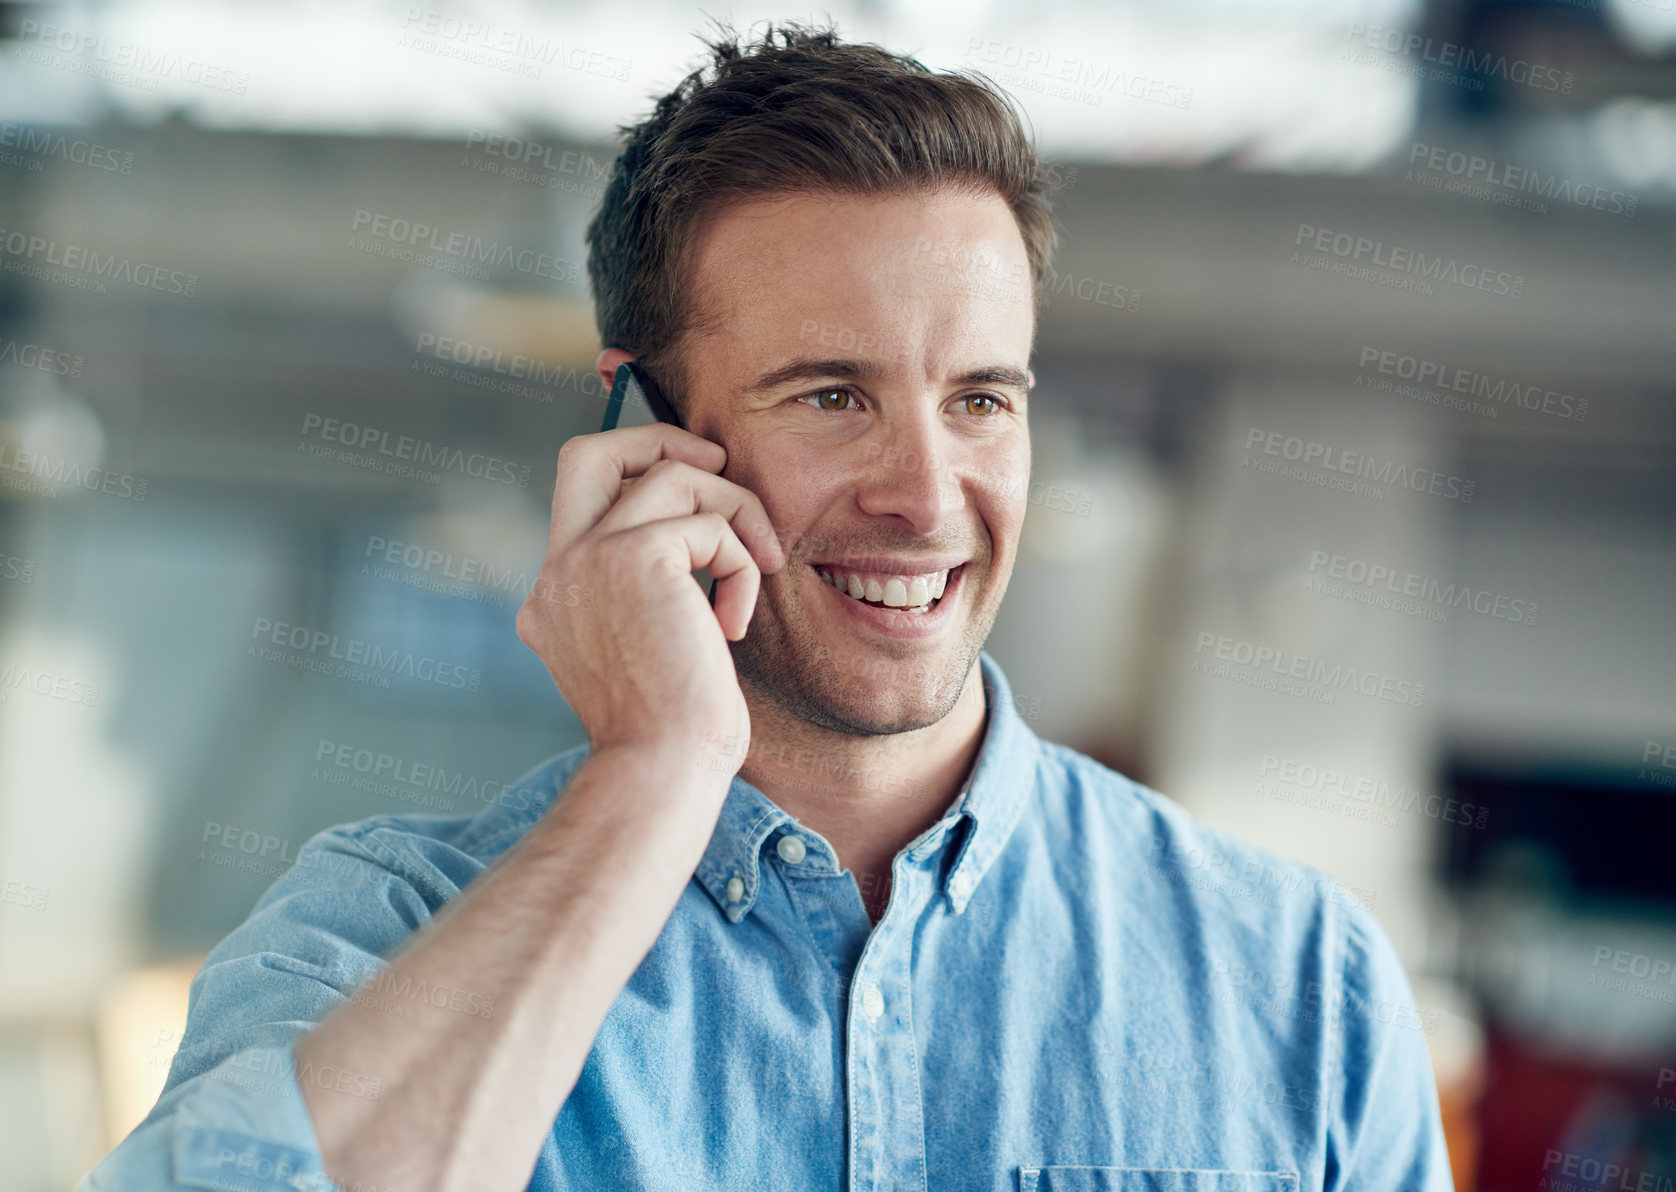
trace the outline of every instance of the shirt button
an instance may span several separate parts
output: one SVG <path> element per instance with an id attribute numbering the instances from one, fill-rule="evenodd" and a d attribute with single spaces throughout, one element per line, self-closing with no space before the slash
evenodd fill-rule
<path id="1" fill-rule="evenodd" d="M 956 897 L 964 898 L 971 894 L 975 884 L 969 873 L 962 872 L 955 875 L 950 884 L 950 890 Z"/>
<path id="2" fill-rule="evenodd" d="M 878 986 L 870 983 L 864 990 L 862 1001 L 862 1008 L 865 1015 L 871 1020 L 876 1020 L 882 1015 L 884 1008 L 884 1000 Z"/>
<path id="3" fill-rule="evenodd" d="M 789 864 L 798 864 L 805 858 L 807 849 L 801 839 L 793 835 L 781 836 L 777 844 L 777 850 L 780 857 Z"/>
<path id="4" fill-rule="evenodd" d="M 738 876 L 733 876 L 726 884 L 726 897 L 729 902 L 738 902 L 742 897 L 744 889 L 744 883 Z"/>

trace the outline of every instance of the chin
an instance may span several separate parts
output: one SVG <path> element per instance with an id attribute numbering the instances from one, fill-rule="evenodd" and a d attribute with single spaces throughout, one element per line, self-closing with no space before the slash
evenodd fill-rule
<path id="1" fill-rule="evenodd" d="M 961 687 L 954 684 L 946 695 L 928 698 L 916 692 L 900 691 L 882 692 L 867 685 L 832 681 L 824 685 L 830 690 L 803 702 L 803 713 L 806 719 L 832 731 L 864 736 L 893 735 L 927 728 L 940 722 L 953 711 L 959 699 Z"/>
<path id="2" fill-rule="evenodd" d="M 920 730 L 942 722 L 958 704 L 982 643 L 965 640 L 931 658 L 919 656 L 910 661 L 836 651 L 819 638 L 800 636 L 795 643 L 785 635 L 769 633 L 757 638 L 755 620 L 744 642 L 731 643 L 740 682 L 747 695 L 773 703 L 795 717 L 829 731 L 859 736 L 889 735 Z"/>

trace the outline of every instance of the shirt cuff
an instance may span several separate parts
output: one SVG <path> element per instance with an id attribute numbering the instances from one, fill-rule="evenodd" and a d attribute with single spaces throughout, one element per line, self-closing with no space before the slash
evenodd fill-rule
<path id="1" fill-rule="evenodd" d="M 234 1192 L 343 1192 L 324 1172 L 323 1158 L 294 1069 L 290 1044 L 247 1049 L 230 1056 L 200 1078 L 200 1083 L 176 1107 L 172 1131 L 173 1180 L 178 1186 Z"/>

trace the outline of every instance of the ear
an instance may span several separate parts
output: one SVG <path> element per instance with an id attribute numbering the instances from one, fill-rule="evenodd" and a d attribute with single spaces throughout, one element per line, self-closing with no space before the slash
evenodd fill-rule
<path id="1" fill-rule="evenodd" d="M 622 363 L 637 359 L 633 354 L 622 349 L 615 347 L 603 349 L 596 361 L 596 370 L 601 380 L 605 393 L 609 394 L 614 384 L 616 371 Z"/>

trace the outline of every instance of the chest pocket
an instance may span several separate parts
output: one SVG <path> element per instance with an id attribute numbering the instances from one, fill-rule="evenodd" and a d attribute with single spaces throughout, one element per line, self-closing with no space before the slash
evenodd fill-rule
<path id="1" fill-rule="evenodd" d="M 1250 1172 L 1219 1170 L 1150 1169 L 1084 1166 L 1045 1166 L 1019 1168 L 1018 1192 L 1297 1192 L 1299 1178 L 1295 1172 Z"/>

